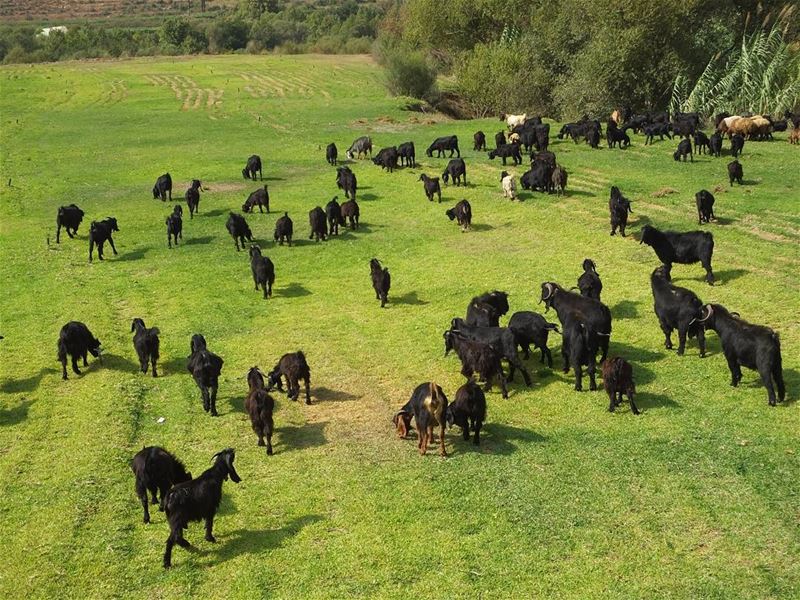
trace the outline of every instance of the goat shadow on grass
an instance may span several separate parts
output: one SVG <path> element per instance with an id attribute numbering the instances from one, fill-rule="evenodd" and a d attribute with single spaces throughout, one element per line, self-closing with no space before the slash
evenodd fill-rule
<path id="1" fill-rule="evenodd" d="M 318 387 L 311 390 L 312 398 L 316 399 L 321 402 L 341 402 L 352 401 L 360 399 L 362 397 L 340 390 L 336 390 L 324 387 Z"/>
<path id="2" fill-rule="evenodd" d="M 759 395 L 758 400 L 766 402 L 767 391 L 758 372 L 747 368 L 742 368 L 743 377 L 739 384 L 738 388 L 729 388 L 735 392 L 736 389 L 759 390 L 763 397 Z M 783 375 L 786 392 L 785 400 L 782 402 L 778 402 L 778 406 L 786 404 L 792 404 L 798 400 L 798 395 L 793 393 L 800 385 L 800 371 L 783 368 Z M 726 367 L 725 372 L 729 381 L 729 372 Z M 777 389 L 775 389 L 776 396 L 777 398 Z"/>
<path id="3" fill-rule="evenodd" d="M 183 242 L 182 241 L 183 245 L 203 245 L 211 243 L 214 238 L 211 236 L 204 236 L 202 237 L 190 238 Z"/>
<path id="4" fill-rule="evenodd" d="M 785 400 L 778 405 L 785 404 L 791 404 L 797 401 L 800 397 L 797 390 L 800 389 L 800 371 L 792 368 L 788 369 L 783 367 L 783 374 L 786 391 Z M 759 384 L 763 386 L 760 381 L 760 376 L 759 379 Z"/>
<path id="5" fill-rule="evenodd" d="M 656 394 L 645 392 L 637 392 L 634 397 L 634 403 L 641 412 L 645 412 L 652 409 L 667 408 L 680 408 L 681 404 L 669 397 L 663 394 Z M 630 406 L 625 395 L 622 402 L 615 410 L 615 412 L 625 411 L 630 412 Z M 637 371 L 634 371 L 634 378 L 637 384 L 639 383 L 637 373 Z M 607 407 L 608 398 L 607 394 L 603 394 Z"/>
<path id="6" fill-rule="evenodd" d="M 291 298 L 311 295 L 311 292 L 307 288 L 296 282 L 292 282 L 281 288 L 273 288 L 273 294 L 278 297 L 286 297 Z"/>
<path id="7" fill-rule="evenodd" d="M 222 543 L 216 552 L 217 562 L 221 563 L 244 554 L 257 554 L 278 548 L 286 541 L 298 534 L 302 529 L 317 522 L 324 520 L 323 515 L 311 514 L 293 519 L 279 529 L 269 530 L 257 530 L 241 529 L 219 535 Z"/>
<path id="8" fill-rule="evenodd" d="M 12 408 L 8 409 L 4 408 L 0 410 L 0 426 L 9 426 L 19 424 L 27 418 L 30 406 L 33 404 L 34 400 L 24 399 L 24 398 Z"/>
<path id="9" fill-rule="evenodd" d="M 619 302 L 610 309 L 613 317 L 620 320 L 637 318 L 639 316 L 637 308 L 638 302 L 628 300 L 624 300 Z"/>
<path id="10" fill-rule="evenodd" d="M 34 391 L 39 385 L 42 379 L 45 375 L 59 373 L 55 368 L 42 368 L 38 373 L 30 377 L 16 380 L 10 379 L 4 381 L 0 386 L 0 392 L 9 394 L 16 393 L 24 393 Z"/>
<path id="11" fill-rule="evenodd" d="M 158 361 L 157 366 L 159 377 L 182 373 L 180 374 L 188 373 L 187 369 L 188 357 L 174 357 L 167 361 Z"/>
<path id="12" fill-rule="evenodd" d="M 477 224 L 472 224 L 470 228 L 473 231 L 478 231 L 476 232 L 485 231 L 489 231 L 494 229 L 495 228 L 491 225 L 484 223 L 481 223 Z"/>
<path id="13" fill-rule="evenodd" d="M 145 256 L 147 249 L 143 248 L 130 252 L 126 252 L 119 255 L 114 258 L 118 261 L 133 261 L 142 259 Z"/>
<path id="14" fill-rule="evenodd" d="M 717 225 L 728 225 L 733 223 L 737 220 L 731 218 L 721 217 L 715 217 L 713 221 L 712 220 L 712 224 Z"/>
<path id="15" fill-rule="evenodd" d="M 141 368 L 139 364 L 134 362 L 127 358 L 117 355 L 106 353 L 102 353 L 102 366 L 98 359 L 90 363 L 90 367 L 96 364 L 105 368 L 118 371 L 132 373 L 136 372 L 141 373 Z"/>
<path id="16" fill-rule="evenodd" d="M 197 213 L 199 217 L 200 215 L 208 217 L 213 217 L 220 216 L 226 213 L 231 212 L 229 209 L 215 209 L 202 213 Z"/>
<path id="17" fill-rule="evenodd" d="M 453 453 L 470 452 L 505 455 L 510 455 L 517 451 L 519 445 L 511 442 L 519 442 L 527 444 L 545 442 L 547 438 L 530 429 L 524 429 L 505 424 L 489 422 L 485 424 L 481 430 L 481 441 L 479 447 L 471 443 L 472 433 L 469 441 L 462 440 L 460 427 L 454 427 L 453 431 L 458 433 L 458 440 L 447 440 Z"/>
<path id="18" fill-rule="evenodd" d="M 389 297 L 389 305 L 393 304 L 400 305 L 426 305 L 430 303 L 419 298 L 416 291 L 412 291 L 398 297 Z"/>
<path id="19" fill-rule="evenodd" d="M 276 428 L 277 439 L 276 450 L 278 453 L 295 451 L 308 448 L 322 446 L 328 443 L 324 433 L 327 422 L 314 422 L 299 426 L 295 426 L 289 425 Z M 304 394 L 301 395 L 297 403 L 304 403 Z"/>
<path id="20" fill-rule="evenodd" d="M 361 194 L 357 195 L 358 201 L 371 201 L 379 199 L 377 198 L 379 197 L 374 194 L 369 193 L 367 194 Z"/>
<path id="21" fill-rule="evenodd" d="M 625 359 L 634 364 L 634 375 L 635 377 L 637 363 L 650 363 L 658 361 L 665 358 L 667 350 L 662 350 L 657 352 L 646 348 L 637 347 L 615 341 L 612 337 L 609 347 L 608 357 L 620 356 Z M 674 332 L 673 337 L 673 343 L 677 346 L 676 335 Z M 689 351 L 690 345 L 687 341 L 687 354 Z M 662 349 L 664 345 L 660 343 Z M 600 356 L 598 353 L 598 361 Z M 696 349 L 696 339 L 695 344 Z"/>

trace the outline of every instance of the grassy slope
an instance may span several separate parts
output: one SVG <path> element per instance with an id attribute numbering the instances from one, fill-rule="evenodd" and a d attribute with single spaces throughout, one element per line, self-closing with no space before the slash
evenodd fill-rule
<path id="1" fill-rule="evenodd" d="M 0 69 L 2 144 L 0 260 L 3 267 L 0 434 L 1 596 L 248 597 L 407 597 L 410 592 L 445 597 L 787 597 L 800 595 L 798 515 L 798 407 L 794 402 L 771 410 L 753 371 L 734 391 L 715 335 L 702 362 L 693 342 L 684 358 L 663 349 L 647 279 L 657 259 L 633 239 L 607 236 L 608 187 L 616 183 L 634 202 L 633 233 L 647 220 L 663 227 L 694 229 L 693 192 L 725 182 L 725 159 L 698 158 L 693 165 L 675 164 L 670 142 L 620 152 L 556 142 L 552 147 L 572 175 L 567 199 L 527 195 L 523 205 L 501 200 L 498 165 L 469 149 L 472 131 L 497 132 L 498 121 L 416 123 L 382 92 L 378 70 L 364 58 L 227 57 L 178 60 L 74 63 Z M 587 255 L 596 259 L 615 320 L 611 351 L 633 361 L 644 415 L 607 414 L 604 393 L 573 393 L 570 378 L 530 361 L 535 387 L 514 386 L 509 401 L 491 392 L 484 442 L 478 450 L 449 434 L 450 459 L 417 456 L 414 442 L 395 440 L 388 420 L 418 382 L 435 378 L 451 397 L 462 380 L 455 357 L 442 358 L 442 331 L 474 293 L 493 288 L 510 291 L 512 310 L 535 309 L 541 280 L 573 284 Z M 747 185 L 717 194 L 714 265 L 720 285 L 707 288 L 699 265 L 673 269 L 679 284 L 781 331 L 788 394 L 795 400 L 800 382 L 797 269 L 800 264 L 796 150 L 780 135 L 775 143 L 747 143 L 743 160 Z M 171 572 L 159 567 L 167 530 L 161 513 L 143 527 L 127 461 L 139 447 L 158 443 L 176 452 L 197 475 L 220 448 L 235 446 L 241 485 L 226 484 L 216 529 L 218 545 L 205 543 L 197 524 L 187 532 L 197 551 L 176 550 Z M 379 146 L 415 140 L 423 168 L 390 175 L 365 162 L 357 164 L 363 227 L 324 244 L 306 242 L 307 212 L 336 194 L 333 171 L 323 163 L 324 145 L 334 139 L 341 150 L 367 130 Z M 257 447 L 242 408 L 247 367 L 269 368 L 283 352 L 303 347 L 312 366 L 313 407 L 277 399 L 276 455 L 268 460 Z M 245 158 L 255 151 L 263 156 L 275 213 L 247 218 L 277 270 L 275 297 L 267 303 L 252 289 L 246 253 L 236 254 L 223 222 L 254 186 L 237 177 Z M 418 172 L 440 173 L 446 161 L 421 156 L 429 139 L 450 132 L 461 136 L 471 184 L 469 190 L 444 189 L 448 206 L 464 195 L 472 201 L 476 230 L 465 235 L 422 195 Z M 170 208 L 149 197 L 153 180 L 168 168 L 179 196 L 192 176 L 207 184 L 199 218 L 185 221 L 184 245 L 167 251 L 163 222 Z M 72 318 L 85 321 L 107 348 L 105 362 L 61 383 L 54 345 L 61 325 Z M 198 391 L 184 368 L 190 334 L 200 331 L 225 360 L 217 420 L 202 414 Z M 162 379 L 137 374 L 129 327 L 136 315 L 162 330 Z M 110 214 L 119 218 L 118 256 L 87 264 L 87 223 Z M 74 201 L 88 213 L 78 238 L 47 247 L 57 206 Z M 202 90 L 225 90 L 219 105 L 198 104 L 146 79 L 150 75 L 187 77 Z M 367 262 L 375 255 L 392 271 L 391 305 L 380 311 L 371 294 Z M 298 243 L 291 249 L 270 242 L 274 220 L 285 209 L 294 217 Z M 650 194 L 666 186 L 678 192 L 658 199 Z"/>

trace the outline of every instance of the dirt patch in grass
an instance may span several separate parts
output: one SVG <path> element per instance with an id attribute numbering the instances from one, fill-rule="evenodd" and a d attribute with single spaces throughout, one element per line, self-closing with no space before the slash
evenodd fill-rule
<path id="1" fill-rule="evenodd" d="M 671 194 L 678 193 L 678 190 L 670 187 L 664 187 L 652 193 L 650 197 L 657 198 L 662 198 L 667 196 Z"/>

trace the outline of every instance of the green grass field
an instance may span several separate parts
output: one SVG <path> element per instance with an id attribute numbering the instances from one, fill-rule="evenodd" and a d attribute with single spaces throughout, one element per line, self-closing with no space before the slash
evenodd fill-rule
<path id="1" fill-rule="evenodd" d="M 9 66 L 0 69 L 1 150 L 0 249 L 4 288 L 0 303 L 0 484 L 0 597 L 304 598 L 384 597 L 489 598 L 791 598 L 800 596 L 800 465 L 798 461 L 800 194 L 797 179 L 800 151 L 779 134 L 773 143 L 746 143 L 743 159 L 746 186 L 728 188 L 725 157 L 678 164 L 672 161 L 673 141 L 644 147 L 641 135 L 626 152 L 556 141 L 550 146 L 571 175 L 567 198 L 525 193 L 521 204 L 503 200 L 499 185 L 500 163 L 471 150 L 472 133 L 481 128 L 491 141 L 500 121 L 459 122 L 402 110 L 402 101 L 385 96 L 380 70 L 365 57 L 231 57 Z M 418 456 L 415 440 L 398 441 L 389 420 L 419 382 L 436 380 L 451 398 L 462 381 L 456 356 L 443 357 L 442 332 L 475 294 L 494 288 L 510 292 L 511 311 L 536 309 L 542 280 L 574 285 L 585 257 L 595 258 L 615 321 L 610 351 L 633 362 L 641 417 L 624 407 L 609 415 L 604 392 L 573 392 L 572 377 L 560 373 L 560 338 L 551 336 L 555 371 L 530 360 L 533 388 L 515 382 L 506 401 L 496 388 L 488 395 L 489 417 L 480 448 L 462 442 L 458 429 L 447 434 L 448 459 Z M 718 286 L 708 288 L 699 265 L 674 267 L 676 283 L 780 332 L 789 401 L 771 409 L 756 373 L 747 370 L 740 388 L 733 389 L 716 334 L 709 334 L 709 356 L 701 360 L 694 340 L 683 358 L 666 349 L 652 307 L 649 276 L 658 259 L 635 239 L 643 223 L 681 230 L 697 229 L 694 192 L 717 187 L 714 258 Z M 215 527 L 217 545 L 206 543 L 199 523 L 186 532 L 195 550 L 175 549 L 171 571 L 160 566 L 168 528 L 161 512 L 145 527 L 127 461 L 143 446 L 156 444 L 175 452 L 197 476 L 220 448 L 235 447 L 241 484 L 226 483 Z M 388 174 L 366 161 L 356 163 L 363 227 L 323 243 L 308 242 L 308 211 L 338 193 L 323 147 L 335 140 L 342 156 L 352 139 L 366 132 L 379 147 L 415 140 L 421 167 Z M 274 457 L 259 449 L 243 409 L 248 367 L 271 368 L 282 353 L 303 348 L 312 367 L 312 406 L 277 397 Z M 229 210 L 237 210 L 255 185 L 239 175 L 251 153 L 262 155 L 274 213 L 247 217 L 255 236 L 277 267 L 276 285 L 270 302 L 253 290 L 246 252 L 237 253 L 224 227 Z M 60 327 L 69 320 L 83 320 L 104 343 L 105 361 L 62 383 L 55 345 Z M 164 221 L 172 206 L 151 199 L 154 178 L 169 170 L 179 199 L 192 177 L 207 185 L 199 218 L 184 220 L 184 242 L 168 251 Z M 471 186 L 445 189 L 442 205 L 426 202 L 418 174 L 440 174 L 447 161 L 423 156 L 435 136 L 453 133 L 460 137 Z M 224 360 L 216 420 L 207 416 L 185 364 L 190 336 L 197 331 Z M 129 331 L 135 316 L 162 330 L 161 378 L 140 374 Z M 118 256 L 87 263 L 89 222 L 116 216 Z M 608 236 L 607 198 L 612 184 L 634 201 L 628 238 Z M 75 202 L 87 212 L 76 239 L 54 244 L 56 207 Z M 368 260 L 378 256 L 392 272 L 390 304 L 381 311 L 370 286 Z M 473 205 L 474 230 L 463 235 L 443 212 L 464 196 Z M 296 244 L 290 248 L 272 243 L 273 222 L 285 210 L 295 219 Z"/>

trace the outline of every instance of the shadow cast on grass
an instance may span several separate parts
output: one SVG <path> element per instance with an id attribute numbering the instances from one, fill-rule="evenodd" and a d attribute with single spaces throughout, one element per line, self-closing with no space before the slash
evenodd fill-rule
<path id="1" fill-rule="evenodd" d="M 228 209 L 214 209 L 203 213 L 197 212 L 197 216 L 211 217 L 215 217 L 223 215 L 231 211 Z"/>
<path id="2" fill-rule="evenodd" d="M 313 514 L 293 519 L 281 528 L 273 530 L 257 530 L 241 529 L 225 534 L 216 553 L 219 562 L 223 562 L 241 555 L 250 554 L 257 554 L 278 548 L 287 540 L 295 536 L 304 528 L 324 519 L 322 515 Z"/>
<path id="3" fill-rule="evenodd" d="M 392 304 L 399 305 L 426 305 L 430 302 L 420 299 L 416 291 L 412 291 L 400 296 L 393 299 L 390 295 L 389 302 L 390 307 Z"/>
<path id="4" fill-rule="evenodd" d="M 274 295 L 278 297 L 283 297 L 292 298 L 296 297 L 307 296 L 311 294 L 309 290 L 297 282 L 292 282 L 282 288 L 273 290 Z"/>
<path id="5" fill-rule="evenodd" d="M 726 283 L 737 279 L 741 277 L 750 273 L 750 271 L 743 269 L 730 269 L 726 270 L 720 271 L 715 272 L 715 283 Z"/>
<path id="6" fill-rule="evenodd" d="M 471 226 L 471 230 L 474 231 L 480 232 L 481 231 L 489 231 L 494 229 L 495 228 L 491 225 L 484 223 L 480 223 L 476 224 L 472 224 Z"/>
<path id="7" fill-rule="evenodd" d="M 102 367 L 102 368 L 131 373 L 132 372 L 141 372 L 140 365 L 125 357 L 107 353 L 102 353 L 102 365 L 96 360 L 90 363 L 90 367 L 97 365 Z"/>
<path id="8" fill-rule="evenodd" d="M 564 194 L 568 197 L 576 196 L 591 197 L 596 197 L 599 195 L 594 193 L 586 191 L 580 190 L 576 190 L 565 190 Z"/>
<path id="9" fill-rule="evenodd" d="M 188 357 L 174 357 L 166 361 L 159 361 L 157 364 L 159 375 L 160 377 L 178 374 L 188 374 L 187 365 L 188 361 Z"/>
<path id="10" fill-rule="evenodd" d="M 16 380 L 9 379 L 0 384 L 0 392 L 9 394 L 14 393 L 22 393 L 34 391 L 39 385 L 42 379 L 45 375 L 58 373 L 58 370 L 54 368 L 42 368 L 38 373 L 30 377 Z"/>
<path id="11" fill-rule="evenodd" d="M 128 261 L 133 261 L 143 259 L 148 249 L 142 248 L 144 249 L 138 249 L 131 252 L 127 252 L 119 255 L 115 257 L 116 260 L 125 262 Z"/>
<path id="12" fill-rule="evenodd" d="M 633 319 L 639 317 L 637 308 L 638 302 L 628 300 L 624 300 L 619 302 L 610 309 L 614 318 L 622 320 L 627 319 Z"/>
<path id="13" fill-rule="evenodd" d="M 373 201 L 378 199 L 378 196 L 374 194 L 368 193 L 366 194 L 361 194 L 357 196 L 359 202 L 360 201 Z"/>
<path id="14" fill-rule="evenodd" d="M 509 455 L 517 451 L 518 444 L 512 442 L 519 442 L 525 445 L 533 443 L 542 443 L 546 441 L 545 437 L 529 429 L 524 429 L 504 424 L 490 422 L 485 424 L 481 431 L 481 442 L 479 446 L 473 445 L 471 441 L 463 441 L 460 428 L 455 426 L 452 430 L 458 435 L 457 440 L 447 440 L 450 447 L 454 453 L 469 452 Z"/>
<path id="15" fill-rule="evenodd" d="M 667 350 L 663 350 L 658 352 L 645 348 L 637 347 L 615 341 L 612 337 L 609 347 L 608 357 L 620 356 L 633 363 L 649 363 L 656 362 L 665 358 Z M 675 336 L 673 336 L 673 342 L 675 342 Z M 687 342 L 687 353 L 689 346 Z M 600 356 L 598 354 L 598 361 Z"/>
<path id="16" fill-rule="evenodd" d="M 360 399 L 361 397 L 344 391 L 331 389 L 324 387 L 318 387 L 311 390 L 311 394 L 313 398 L 318 400 L 321 402 L 341 402 L 352 401 Z"/>
<path id="17" fill-rule="evenodd" d="M 19 424 L 27 418 L 30 406 L 33 404 L 34 400 L 23 399 L 12 408 L 6 408 L 0 409 L 0 426 L 9 426 Z"/>
<path id="18" fill-rule="evenodd" d="M 634 397 L 634 401 L 640 411 L 644 412 L 653 409 L 669 408 L 668 409 L 680 408 L 680 404 L 664 394 L 656 394 L 644 392 L 637 392 Z M 629 405 L 625 396 L 623 403 L 616 408 L 617 413 L 621 409 L 629 409 Z M 606 394 L 605 399 L 609 400 Z"/>
<path id="19" fill-rule="evenodd" d="M 275 432 L 277 433 L 279 445 L 276 449 L 276 453 L 285 452 L 290 452 L 308 448 L 324 446 L 327 442 L 324 432 L 327 422 L 315 422 L 313 423 L 308 423 L 302 426 L 293 426 L 289 425 L 276 428 Z M 305 400 L 298 400 L 299 403 Z"/>
<path id="20" fill-rule="evenodd" d="M 203 245 L 211 243 L 214 238 L 211 236 L 202 236 L 204 237 L 199 237 L 187 239 L 182 245 Z"/>

